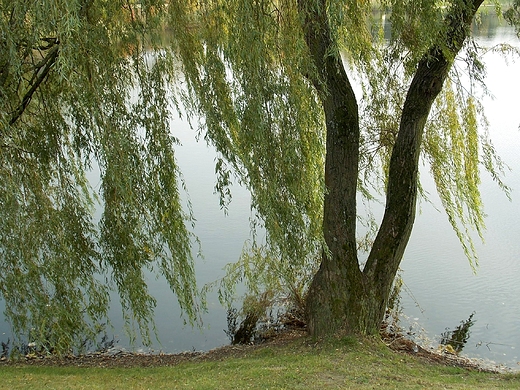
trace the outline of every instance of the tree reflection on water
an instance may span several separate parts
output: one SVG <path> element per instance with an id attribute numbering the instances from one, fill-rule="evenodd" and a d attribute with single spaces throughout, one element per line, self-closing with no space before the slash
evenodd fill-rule
<path id="1" fill-rule="evenodd" d="M 441 334 L 442 338 L 440 344 L 446 346 L 450 345 L 454 349 L 456 353 L 460 353 L 463 349 L 467 342 L 470 336 L 470 328 L 474 325 L 475 321 L 473 319 L 475 312 L 473 312 L 466 321 L 461 321 L 460 325 L 453 330 L 449 330 L 449 328 L 446 328 L 446 331 Z"/>

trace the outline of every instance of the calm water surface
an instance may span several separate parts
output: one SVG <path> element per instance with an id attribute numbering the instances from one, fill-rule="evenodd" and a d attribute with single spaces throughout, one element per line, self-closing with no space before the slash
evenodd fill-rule
<path id="1" fill-rule="evenodd" d="M 436 347 L 447 328 L 452 330 L 474 313 L 470 336 L 463 352 L 467 356 L 487 359 L 516 369 L 520 360 L 520 219 L 520 113 L 518 96 L 520 89 L 520 62 L 506 64 L 497 55 L 487 54 L 485 58 L 488 68 L 487 84 L 495 97 L 484 101 L 490 123 L 490 132 L 498 153 L 512 169 L 505 181 L 513 190 L 511 203 L 487 175 L 483 178 L 482 189 L 487 214 L 485 244 L 478 244 L 480 266 L 474 274 L 445 215 L 430 204 L 423 202 L 401 267 L 405 287 L 401 295 L 401 304 L 403 308 L 403 325 L 410 326 L 413 332 L 428 345 Z M 195 232 L 201 240 L 204 259 L 196 259 L 196 269 L 199 286 L 223 276 L 223 265 L 237 260 L 245 242 L 249 237 L 249 193 L 238 186 L 233 187 L 233 199 L 226 217 L 220 209 L 218 197 L 213 193 L 215 152 L 202 142 L 196 142 L 193 131 L 182 120 L 173 120 L 172 132 L 182 140 L 182 147 L 178 147 L 177 157 L 186 181 L 197 220 Z M 215 293 L 208 297 L 208 314 L 203 316 L 204 325 L 201 331 L 184 325 L 175 299 L 164 280 L 151 278 L 150 291 L 157 298 L 156 321 L 160 343 L 156 342 L 151 348 L 168 352 L 191 350 L 207 350 L 227 343 L 225 309 L 219 304 Z M 518 46 L 519 42 L 510 28 L 495 27 L 479 39 L 482 45 L 505 41 Z M 111 312 L 115 335 L 121 346 L 128 347 L 128 339 L 122 330 L 120 310 L 115 304 Z M 9 326 L 0 320 L 0 339 L 5 340 L 9 334 Z M 425 187 L 434 195 L 433 185 L 424 166 Z M 432 194 L 432 199 L 437 208 L 441 207 L 440 201 Z"/>
<path id="2" fill-rule="evenodd" d="M 414 325 L 414 330 L 437 346 L 441 334 L 448 328 L 452 330 L 474 313 L 470 336 L 463 353 L 469 356 L 493 360 L 513 368 L 519 368 L 520 360 L 520 140 L 519 126 L 520 122 L 519 98 L 520 84 L 520 62 L 510 62 L 508 66 L 498 55 L 487 53 L 484 58 L 488 66 L 487 84 L 495 98 L 485 98 L 484 103 L 490 124 L 490 134 L 498 153 L 511 169 L 504 181 L 513 189 L 511 203 L 488 175 L 484 175 L 481 188 L 487 217 L 486 222 L 485 243 L 478 245 L 479 267 L 474 274 L 444 213 L 437 212 L 432 206 L 423 203 L 401 266 L 406 287 L 402 295 L 402 303 L 409 322 Z M 502 27 L 496 29 L 490 37 L 480 37 L 481 44 L 489 46 L 497 42 L 507 42 L 518 47 L 519 42 L 510 29 Z M 440 206 L 439 198 L 435 198 L 435 205 Z M 426 186 L 433 189 L 431 179 Z M 427 330 L 421 333 L 420 326 Z"/>

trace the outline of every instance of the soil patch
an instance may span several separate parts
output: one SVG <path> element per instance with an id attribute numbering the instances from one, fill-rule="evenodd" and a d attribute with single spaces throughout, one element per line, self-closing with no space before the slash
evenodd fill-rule
<path id="1" fill-rule="evenodd" d="M 453 353 L 448 349 L 428 350 L 422 347 L 411 340 L 399 334 L 391 334 L 383 333 L 381 335 L 383 340 L 389 348 L 397 352 L 415 356 L 420 359 L 425 360 L 431 363 L 465 368 L 471 370 L 475 370 L 483 372 L 499 373 L 507 371 L 496 366 L 492 362 L 487 363 L 478 359 L 473 359 Z"/>

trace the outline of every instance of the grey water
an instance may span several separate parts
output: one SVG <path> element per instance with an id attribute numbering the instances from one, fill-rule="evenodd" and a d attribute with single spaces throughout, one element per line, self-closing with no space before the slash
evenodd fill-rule
<path id="1" fill-rule="evenodd" d="M 421 202 L 412 236 L 401 265 L 404 287 L 401 293 L 402 324 L 428 347 L 436 348 L 447 330 L 453 330 L 473 314 L 469 338 L 462 352 L 466 356 L 490 360 L 514 369 L 520 367 L 520 243 L 520 102 L 520 60 L 506 62 L 499 56 L 490 52 L 484 58 L 488 68 L 486 82 L 494 97 L 483 101 L 490 124 L 490 134 L 498 153 L 511 169 L 504 180 L 512 189 L 512 202 L 507 199 L 490 177 L 484 175 L 481 188 L 487 216 L 486 220 L 485 243 L 477 245 L 479 267 L 474 274 L 446 217 L 427 172 L 427 167 L 422 167 L 423 186 L 430 192 L 432 204 Z M 188 189 L 196 219 L 195 233 L 200 238 L 204 259 L 196 257 L 196 271 L 199 287 L 224 276 L 224 264 L 237 261 L 244 244 L 250 237 L 250 197 L 246 189 L 236 185 L 232 189 L 233 199 L 226 214 L 220 209 L 218 196 L 214 194 L 214 168 L 216 153 L 202 141 L 196 142 L 194 132 L 185 121 L 177 118 L 171 121 L 172 132 L 183 143 L 175 152 Z M 207 350 L 227 344 L 229 340 L 224 331 L 227 327 L 226 310 L 218 301 L 216 293 L 208 295 L 208 312 L 202 315 L 203 324 L 201 329 L 185 325 L 175 298 L 164 280 L 151 278 L 149 286 L 151 292 L 157 299 L 155 318 L 159 340 L 152 345 L 152 351 L 177 352 L 188 350 Z M 478 41 L 484 47 L 500 42 L 506 42 L 519 47 L 520 42 L 511 28 L 494 23 L 479 36 Z M 115 339 L 121 347 L 139 349 L 139 345 L 131 347 L 123 329 L 122 317 L 115 296 L 110 314 Z M 10 333 L 9 324 L 0 318 L 0 340 L 6 340 Z M 5 303 L 0 300 L 0 311 Z M 194 246 L 195 256 L 199 248 Z"/>

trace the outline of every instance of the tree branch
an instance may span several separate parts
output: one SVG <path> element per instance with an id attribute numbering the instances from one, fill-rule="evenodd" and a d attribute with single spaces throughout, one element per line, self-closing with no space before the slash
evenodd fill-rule
<path id="1" fill-rule="evenodd" d="M 327 188 L 324 204 L 324 219 L 323 223 L 324 237 L 331 253 L 341 254 L 342 258 L 341 264 L 349 264 L 349 269 L 359 269 L 357 264 L 356 223 L 356 198 L 359 157 L 359 147 L 360 133 L 357 101 L 338 49 L 334 42 L 327 12 L 327 2 L 323 0 L 318 1 L 298 0 L 299 10 L 303 17 L 305 39 L 315 68 L 307 77 L 311 80 L 321 99 L 324 112 L 327 135 L 326 145 L 325 184 Z"/>
<path id="2" fill-rule="evenodd" d="M 456 55 L 461 49 L 464 42 L 468 35 L 473 18 L 483 0 L 464 0 L 456 3 L 445 17 L 447 29 L 439 35 L 439 39 L 436 45 L 432 46 L 419 62 L 413 79 L 408 90 L 402 113 L 399 132 L 394 145 L 390 162 L 385 214 L 364 270 L 365 275 L 373 275 L 377 281 L 384 279 L 384 275 L 395 275 L 411 233 L 415 215 L 417 192 L 418 167 L 423 131 L 434 100 L 440 92 Z"/>
<path id="3" fill-rule="evenodd" d="M 27 107 L 31 100 L 33 95 L 47 76 L 51 68 L 55 62 L 58 56 L 59 52 L 59 47 L 58 42 L 52 46 L 47 54 L 35 67 L 35 72 L 32 79 L 30 83 L 31 87 L 24 95 L 20 104 L 14 113 L 9 123 L 11 126 L 19 119 Z"/>

